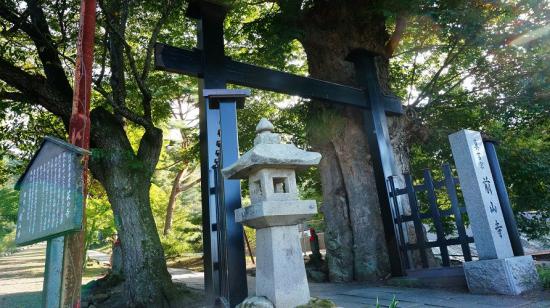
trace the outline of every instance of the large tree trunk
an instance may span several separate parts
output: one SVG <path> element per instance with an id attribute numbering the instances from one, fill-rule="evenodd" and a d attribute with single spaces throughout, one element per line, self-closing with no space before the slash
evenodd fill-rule
<path id="1" fill-rule="evenodd" d="M 313 125 L 327 125 L 333 129 L 323 129 L 319 137 L 319 129 L 310 126 L 309 132 L 313 132 L 312 143 L 323 155 L 320 168 L 323 191 L 323 210 L 327 226 L 327 256 L 331 281 L 374 280 L 386 277 L 390 272 L 388 256 L 371 160 L 363 128 L 363 118 L 356 108 L 348 107 L 336 108 L 323 106 L 319 108 L 312 108 L 311 116 Z M 310 9 L 302 22 L 303 34 L 301 41 L 306 53 L 311 77 L 355 86 L 355 79 L 353 65 L 344 60 L 353 49 L 362 48 L 382 54 L 388 37 L 385 26 L 385 19 L 381 12 L 376 10 L 369 1 L 358 0 L 338 2 L 318 2 Z M 387 60 L 383 60 L 378 71 L 383 88 L 387 88 L 388 70 Z M 397 157 L 407 156 L 402 147 L 394 149 Z M 407 160 L 399 159 L 399 161 L 408 164 Z"/>
<path id="2" fill-rule="evenodd" d="M 162 247 L 150 206 L 150 179 L 159 156 L 162 143 L 162 133 L 159 129 L 151 128 L 147 129 L 137 156 L 133 151 L 122 125 L 115 116 L 103 109 L 97 107 L 92 113 L 92 147 L 98 150 L 94 154 L 90 163 L 90 167 L 94 175 L 102 184 L 106 191 L 113 210 L 116 225 L 121 242 L 124 280 L 124 294 L 128 306 L 145 307 L 167 307 L 174 303 L 176 292 L 167 269 Z"/>

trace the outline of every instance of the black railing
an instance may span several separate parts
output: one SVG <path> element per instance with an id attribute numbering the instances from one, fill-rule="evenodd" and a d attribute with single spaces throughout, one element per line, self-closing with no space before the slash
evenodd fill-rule
<path id="1" fill-rule="evenodd" d="M 405 265 L 408 269 L 412 268 L 412 252 L 418 249 L 422 265 L 425 269 L 430 266 L 426 250 L 438 247 L 441 254 L 441 265 L 449 267 L 451 263 L 448 246 L 457 245 L 461 246 L 464 261 L 471 261 L 472 257 L 469 244 L 474 242 L 474 238 L 467 235 L 463 216 L 467 215 L 465 207 L 460 205 L 457 192 L 458 178 L 453 177 L 449 164 L 443 164 L 442 169 L 444 179 L 437 181 L 433 179 L 431 171 L 427 169 L 423 171 L 423 183 L 415 186 L 412 177 L 409 173 L 404 174 L 404 188 L 396 188 L 396 182 L 393 176 L 387 178 L 390 189 L 390 197 L 395 214 L 394 222 L 399 239 L 399 244 Z M 432 226 L 437 237 L 435 241 L 427 241 L 423 221 Z M 412 221 L 415 241 L 411 243 L 405 235 L 411 235 L 405 225 Z M 409 207 L 400 207 L 398 197 L 403 195 L 408 198 Z M 444 202 L 450 204 L 450 208 L 442 209 L 440 205 Z M 445 197 L 437 193 L 440 189 L 445 189 Z"/>

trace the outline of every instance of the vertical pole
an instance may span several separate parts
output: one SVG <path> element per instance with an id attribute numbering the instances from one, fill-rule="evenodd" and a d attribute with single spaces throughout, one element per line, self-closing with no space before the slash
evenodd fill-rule
<path id="1" fill-rule="evenodd" d="M 214 180 L 214 171 L 212 167 L 215 163 L 217 134 L 219 127 L 219 110 L 210 108 L 210 99 L 203 95 L 203 89 L 221 89 L 227 87 L 223 69 L 225 60 L 223 34 L 223 24 L 227 11 L 225 7 L 213 5 L 207 2 L 194 1 L 190 3 L 186 14 L 192 18 L 198 19 L 198 49 L 203 50 L 203 75 L 199 83 L 199 111 L 201 178 L 202 219 L 203 231 L 203 251 L 205 286 L 205 290 L 208 304 L 213 303 L 220 290 L 220 279 L 217 235 L 214 230 L 217 230 L 216 191 L 216 184 Z"/>
<path id="2" fill-rule="evenodd" d="M 502 213 L 508 233 L 513 251 L 515 256 L 524 256 L 524 251 L 521 242 L 520 235 L 517 226 L 512 208 L 510 203 L 508 194 L 496 152 L 495 141 L 489 140 L 484 140 L 483 142 L 493 178 L 496 191 L 501 205 Z"/>
<path id="3" fill-rule="evenodd" d="M 64 237 L 62 236 L 51 239 L 47 241 L 46 258 L 46 263 L 44 277 L 42 299 L 42 307 L 51 308 L 57 308 L 61 307 L 61 292 L 63 276 L 63 263 Z"/>
<path id="4" fill-rule="evenodd" d="M 90 105 L 94 41 L 96 20 L 95 16 L 96 6 L 95 0 L 82 0 L 81 3 L 79 36 L 77 46 L 77 55 L 75 71 L 75 78 L 71 117 L 69 127 L 69 142 L 84 149 L 89 149 L 90 135 Z M 83 215 L 82 230 L 73 234 L 66 235 L 64 241 L 62 299 L 61 303 L 63 307 L 80 307 L 80 293 L 84 258 L 85 224 L 85 210 Z M 87 192 L 87 170 L 88 158 L 84 155 L 83 162 L 84 171 L 83 176 L 83 209 L 85 208 L 85 204 Z"/>
<path id="5" fill-rule="evenodd" d="M 389 190 L 387 179 L 396 174 L 396 167 L 389 135 L 387 121 L 385 113 L 383 97 L 378 80 L 375 62 L 375 56 L 364 50 L 358 50 L 351 53 L 346 60 L 355 64 L 356 78 L 358 84 L 366 90 L 366 103 L 370 103 L 370 108 L 363 111 L 364 127 L 372 159 L 379 202 L 380 206 L 392 275 L 397 276 L 402 276 L 406 275 L 405 267 L 403 257 L 400 252 L 396 229 L 393 217 L 397 217 L 390 204 L 389 195 Z"/>
<path id="6" fill-rule="evenodd" d="M 215 294 L 228 299 L 226 267 L 227 253 L 225 227 L 225 209 L 223 206 L 223 176 L 220 171 L 221 167 L 221 139 L 217 139 L 217 143 L 218 147 L 216 151 L 216 155 L 215 164 L 212 166 L 213 170 L 215 190 L 215 207 L 216 211 L 215 216 L 216 221 L 215 226 L 212 231 L 212 235 L 214 238 L 214 230 L 216 233 L 216 245 L 212 245 L 213 260 L 215 260 L 214 264 L 217 265 L 215 269 L 219 275 L 219 280 L 214 281 L 216 290 Z"/>
<path id="7" fill-rule="evenodd" d="M 234 307 L 243 301 L 247 296 L 248 292 L 247 288 L 246 269 L 243 235 L 244 232 L 242 224 L 235 222 L 235 218 L 234 211 L 241 207 L 241 195 L 240 180 L 224 179 L 223 180 L 223 204 L 225 211 L 225 228 L 227 255 L 227 273 L 228 291 L 230 306 Z M 236 101 L 220 101 L 219 109 L 220 113 L 221 139 L 221 169 L 228 167 L 238 160 L 239 154 L 237 124 Z"/>

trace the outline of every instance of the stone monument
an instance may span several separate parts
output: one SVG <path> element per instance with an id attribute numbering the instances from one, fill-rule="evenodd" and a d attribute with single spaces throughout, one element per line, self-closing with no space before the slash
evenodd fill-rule
<path id="1" fill-rule="evenodd" d="M 535 268 L 534 262 L 531 256 L 514 256 L 491 172 L 480 133 L 476 131 L 462 130 L 449 136 L 452 151 L 458 174 L 469 219 L 480 261 L 465 262 L 464 269 L 469 290 L 474 293 L 488 293 L 516 295 L 535 289 L 539 287 L 538 275 Z"/>
<path id="2" fill-rule="evenodd" d="M 251 204 L 235 211 L 235 220 L 256 230 L 257 255 L 256 276 L 256 296 L 266 296 L 276 307 L 287 308 L 309 303 L 310 296 L 300 242 L 298 224 L 317 212 L 316 202 L 312 200 L 299 200 L 297 191 L 295 171 L 317 165 L 322 157 L 319 153 L 304 151 L 291 144 L 282 144 L 280 136 L 273 132 L 274 126 L 264 117 L 256 127 L 257 135 L 252 149 L 241 156 L 239 160 L 222 171 L 225 178 L 238 179 L 248 178 Z"/>

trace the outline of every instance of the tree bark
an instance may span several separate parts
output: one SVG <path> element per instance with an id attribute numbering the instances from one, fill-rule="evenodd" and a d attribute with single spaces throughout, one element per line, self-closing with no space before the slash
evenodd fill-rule
<path id="1" fill-rule="evenodd" d="M 167 270 L 163 251 L 150 205 L 150 190 L 152 171 L 157 162 L 162 144 L 162 132 L 156 128 L 147 129 L 137 155 L 133 151 L 122 125 L 115 116 L 101 108 L 96 108 L 91 112 L 92 124 L 92 147 L 96 150 L 90 162 L 90 168 L 95 177 L 101 182 L 107 193 L 114 215 L 116 225 L 121 243 L 125 284 L 124 289 L 127 305 L 134 307 L 170 307 L 176 299 L 177 293 L 171 281 L 171 277 Z"/>
<path id="2" fill-rule="evenodd" d="M 390 272 L 386 243 L 374 178 L 373 169 L 363 127 L 363 119 L 357 109 L 350 107 L 324 107 L 312 108 L 310 115 L 312 125 L 337 126 L 337 129 L 323 129 L 321 136 L 312 137 L 312 144 L 323 156 L 320 169 L 323 192 L 323 204 L 322 208 L 327 226 L 327 256 L 329 267 L 329 277 L 331 281 L 374 280 L 386 277 Z M 337 5 L 332 2 L 318 2 L 306 12 L 300 24 L 304 34 L 300 39 L 307 56 L 309 72 L 312 77 L 349 85 L 356 85 L 353 66 L 345 59 L 352 50 L 361 48 L 385 55 L 385 46 L 389 36 L 386 30 L 384 16 L 369 0 L 340 1 Z M 388 72 L 387 60 L 383 60 L 378 71 L 383 88 L 387 88 Z M 406 146 L 394 148 L 397 157 L 407 157 Z M 320 128 L 310 127 L 309 131 L 318 135 Z M 398 159 L 402 162 L 408 167 L 408 160 Z"/>

